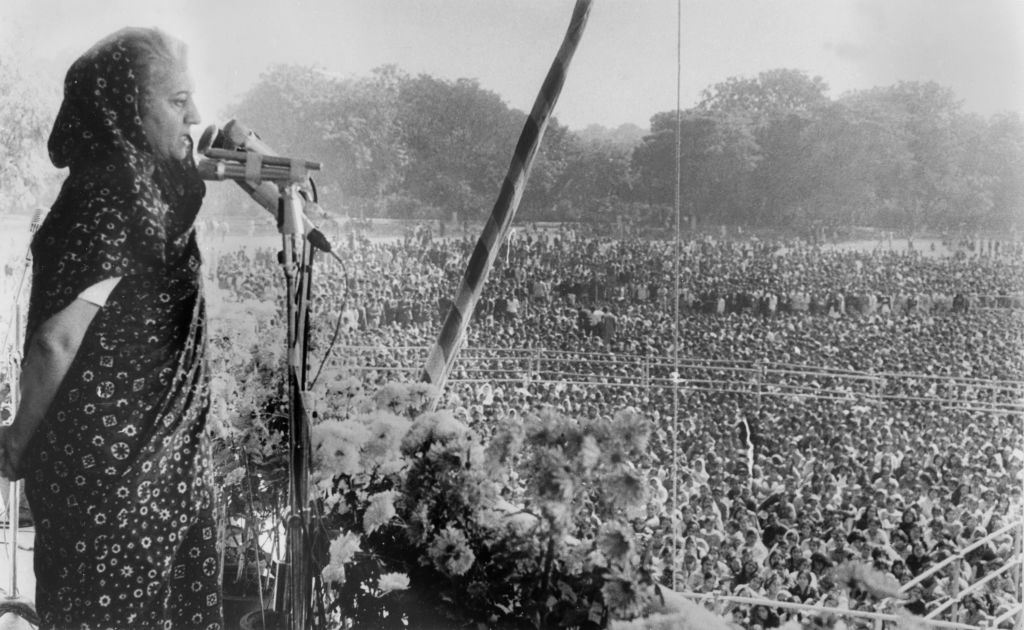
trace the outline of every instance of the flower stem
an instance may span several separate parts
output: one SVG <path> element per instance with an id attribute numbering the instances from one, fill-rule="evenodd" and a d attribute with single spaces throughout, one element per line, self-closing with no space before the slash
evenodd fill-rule
<path id="1" fill-rule="evenodd" d="M 540 607 L 541 613 L 539 616 L 539 625 L 542 630 L 547 626 L 546 622 L 548 614 L 546 594 L 550 591 L 551 576 L 552 576 L 555 551 L 555 538 L 553 535 L 549 537 L 548 545 L 545 554 L 543 577 L 541 582 L 539 596 L 535 599 Z"/>

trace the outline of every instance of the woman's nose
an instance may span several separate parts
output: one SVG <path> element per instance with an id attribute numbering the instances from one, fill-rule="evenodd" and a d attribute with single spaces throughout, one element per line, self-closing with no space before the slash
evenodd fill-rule
<path id="1" fill-rule="evenodd" d="M 199 124 L 201 121 L 201 116 L 194 102 L 190 99 L 188 102 L 185 119 L 186 124 L 193 125 Z"/>

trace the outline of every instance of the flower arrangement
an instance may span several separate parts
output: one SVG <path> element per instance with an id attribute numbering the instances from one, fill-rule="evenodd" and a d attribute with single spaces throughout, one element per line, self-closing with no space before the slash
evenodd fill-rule
<path id="1" fill-rule="evenodd" d="M 425 385 L 389 383 L 370 393 L 359 379 L 327 373 L 312 391 L 314 467 L 311 490 L 323 513 L 316 534 L 320 575 L 327 590 L 325 613 L 340 624 L 356 627 L 428 627 L 481 623 L 489 627 L 605 627 L 611 619 L 636 617 L 658 598 L 655 583 L 661 572 L 649 543 L 634 525 L 647 516 L 650 422 L 631 410 L 598 420 L 576 420 L 552 411 L 496 420 L 497 427 L 468 426 L 464 409 L 425 410 L 432 393 Z M 258 304 L 220 301 L 211 332 L 211 434 L 229 544 L 225 586 L 252 593 L 251 571 L 269 580 L 267 541 L 280 531 L 273 517 L 282 513 L 286 502 L 286 394 L 280 375 L 283 362 L 281 344 L 267 343 L 273 311 Z"/>
<path id="2" fill-rule="evenodd" d="M 662 573 L 649 544 L 636 525 L 647 515 L 648 438 L 654 427 L 639 414 L 625 410 L 610 418 L 582 421 L 550 411 L 502 419 L 497 428 L 469 427 L 451 410 L 425 411 L 429 392 L 423 385 L 388 384 L 370 396 L 356 396 L 346 418 L 322 418 L 312 429 L 314 448 L 314 486 L 325 508 L 324 525 L 333 535 L 321 575 L 330 588 L 331 612 L 353 627 L 419 627 L 475 625 L 497 628 L 603 628 L 613 619 L 637 617 L 659 601 L 655 583 Z"/>

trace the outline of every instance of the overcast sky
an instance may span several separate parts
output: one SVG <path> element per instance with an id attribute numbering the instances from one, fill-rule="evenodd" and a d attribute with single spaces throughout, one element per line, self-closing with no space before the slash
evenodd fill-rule
<path id="1" fill-rule="evenodd" d="M 565 32 L 574 2 L 570 0 L 173 0 L 0 0 L 0 42 L 14 47 L 17 57 L 45 85 L 59 86 L 70 63 L 96 40 L 125 25 L 158 26 L 187 41 L 204 123 L 224 122 L 232 117 L 230 106 L 271 64 L 292 63 L 313 66 L 343 76 L 361 76 L 380 65 L 392 63 L 412 74 L 425 73 L 445 79 L 476 78 L 484 88 L 499 93 L 510 106 L 528 111 Z M 682 0 L 682 107 L 694 106 L 702 89 L 732 76 L 752 77 L 767 69 L 794 68 L 824 78 L 832 96 L 903 80 L 934 81 L 953 89 L 968 110 L 986 115 L 1005 110 L 1024 112 L 1024 0 Z M 588 24 L 554 115 L 575 130 L 594 123 L 610 126 L 631 122 L 646 128 L 652 113 L 674 109 L 676 100 L 677 0 L 595 0 Z"/>

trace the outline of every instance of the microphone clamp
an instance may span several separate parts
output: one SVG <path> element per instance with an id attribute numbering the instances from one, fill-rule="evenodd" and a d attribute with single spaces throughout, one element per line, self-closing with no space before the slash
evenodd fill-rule
<path id="1" fill-rule="evenodd" d="M 309 171 L 319 171 L 322 167 L 320 162 L 296 159 L 280 156 L 267 146 L 252 132 L 233 119 L 225 127 L 223 132 L 214 125 L 208 126 L 198 141 L 198 152 L 207 158 L 198 164 L 203 179 L 244 181 L 253 186 L 257 186 L 264 181 L 279 183 L 302 183 L 307 180 Z"/>
<path id="2" fill-rule="evenodd" d="M 285 158 L 277 158 L 276 162 L 283 160 L 288 164 L 268 164 L 266 157 L 260 154 L 246 151 L 242 153 L 242 162 L 233 157 L 229 160 L 221 158 L 200 160 L 196 167 L 203 179 L 222 181 L 227 179 L 246 182 L 252 186 L 258 186 L 265 181 L 281 184 L 300 184 L 308 180 L 310 170 L 319 170 L 320 164 L 296 160 L 289 161 Z M 313 165 L 312 169 L 307 165 Z"/>
<path id="3" fill-rule="evenodd" d="M 212 159 L 245 162 L 248 154 L 262 155 L 262 164 L 272 166 L 286 166 L 291 167 L 293 163 L 299 163 L 303 168 L 313 171 L 319 171 L 322 167 L 322 163 L 313 161 L 301 160 L 278 156 L 260 154 L 252 151 L 232 150 L 216 148 L 209 148 L 204 153 L 205 156 Z"/>

